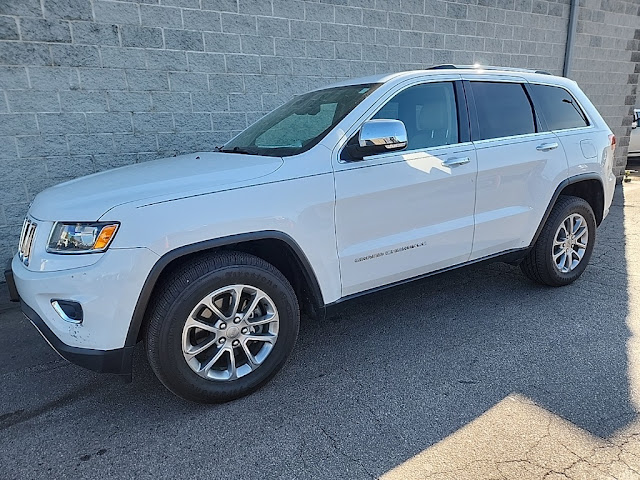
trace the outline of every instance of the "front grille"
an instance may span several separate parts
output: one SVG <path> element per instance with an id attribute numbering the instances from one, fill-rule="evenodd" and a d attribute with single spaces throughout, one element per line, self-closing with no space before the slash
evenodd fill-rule
<path id="1" fill-rule="evenodd" d="M 35 235 L 37 224 L 33 222 L 26 218 L 24 222 L 21 234 L 18 251 L 19 258 L 24 264 L 28 266 L 31 252 Z"/>

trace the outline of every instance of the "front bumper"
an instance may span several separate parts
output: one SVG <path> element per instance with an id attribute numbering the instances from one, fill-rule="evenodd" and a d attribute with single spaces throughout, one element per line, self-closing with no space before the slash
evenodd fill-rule
<path id="1" fill-rule="evenodd" d="M 23 313 L 31 322 L 51 347 L 62 357 L 70 362 L 93 371 L 104 373 L 111 373 L 129 375 L 132 369 L 132 359 L 134 347 L 126 347 L 110 350 L 97 350 L 70 346 L 61 341 L 49 328 L 36 312 L 23 301 L 21 301 L 21 305 Z"/>
<path id="2" fill-rule="evenodd" d="M 46 271 L 47 264 L 42 264 L 42 270 L 36 270 L 40 265 L 35 264 L 27 268 L 16 256 L 13 260 L 11 273 L 5 272 L 8 287 L 18 295 L 24 313 L 47 341 L 61 356 L 73 363 L 98 372 L 128 374 L 131 370 L 131 357 L 137 335 L 129 335 L 133 312 L 147 275 L 159 256 L 145 248 L 114 249 L 100 255 L 99 259 L 92 264 L 81 267 L 64 270 Z M 58 313 L 52 304 L 53 299 L 78 303 L 82 306 L 83 316 L 80 322 L 71 321 Z"/>
<path id="3" fill-rule="evenodd" d="M 38 314 L 20 298 L 11 269 L 6 269 L 4 274 L 11 301 L 20 301 L 23 314 L 32 323 L 47 342 L 59 355 L 70 362 L 93 371 L 104 373 L 130 374 L 132 369 L 133 346 L 110 350 L 99 350 L 69 346 L 60 340 L 51 330 Z"/>

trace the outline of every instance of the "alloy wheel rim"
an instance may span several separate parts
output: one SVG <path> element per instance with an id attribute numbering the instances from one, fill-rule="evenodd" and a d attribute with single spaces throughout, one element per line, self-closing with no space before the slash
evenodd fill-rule
<path id="1" fill-rule="evenodd" d="M 585 219 L 582 215 L 576 213 L 572 213 L 564 219 L 556 231 L 552 248 L 552 256 L 555 267 L 562 273 L 568 273 L 574 270 L 581 262 L 586 251 L 589 239 L 588 225 Z"/>
<path id="2" fill-rule="evenodd" d="M 279 327 L 279 316 L 273 300 L 263 291 L 250 285 L 231 285 L 219 289 L 209 294 L 199 301 L 186 319 L 182 333 L 182 351 L 185 361 L 194 372 L 205 379 L 217 381 L 231 381 L 249 374 L 259 367 L 273 350 L 277 339 Z"/>

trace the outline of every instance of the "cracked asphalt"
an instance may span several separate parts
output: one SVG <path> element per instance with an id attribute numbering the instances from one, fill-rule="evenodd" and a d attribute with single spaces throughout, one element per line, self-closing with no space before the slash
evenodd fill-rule
<path id="1" fill-rule="evenodd" d="M 611 212 L 599 230 L 592 263 L 578 282 L 560 289 L 544 288 L 529 282 L 516 267 L 498 263 L 468 267 L 372 296 L 324 323 L 304 320 L 296 350 L 282 372 L 263 389 L 244 399 L 223 405 L 205 406 L 185 402 L 166 391 L 154 377 L 140 348 L 135 354 L 133 383 L 83 370 L 58 358 L 16 309 L 0 301 L 0 478 L 205 478 L 424 479 L 640 479 L 640 220 L 640 177 L 618 189 Z"/>

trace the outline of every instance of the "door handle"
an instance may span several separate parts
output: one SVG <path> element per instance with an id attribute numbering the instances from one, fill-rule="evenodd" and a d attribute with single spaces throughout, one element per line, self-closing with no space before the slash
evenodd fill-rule
<path id="1" fill-rule="evenodd" d="M 468 157 L 452 157 L 442 162 L 443 165 L 447 167 L 452 167 L 466 164 L 470 162 L 470 158 Z"/>
<path id="2" fill-rule="evenodd" d="M 536 147 L 537 150 L 545 152 L 548 151 L 558 148 L 559 144 L 557 142 L 553 142 L 551 143 L 544 143 Z"/>

